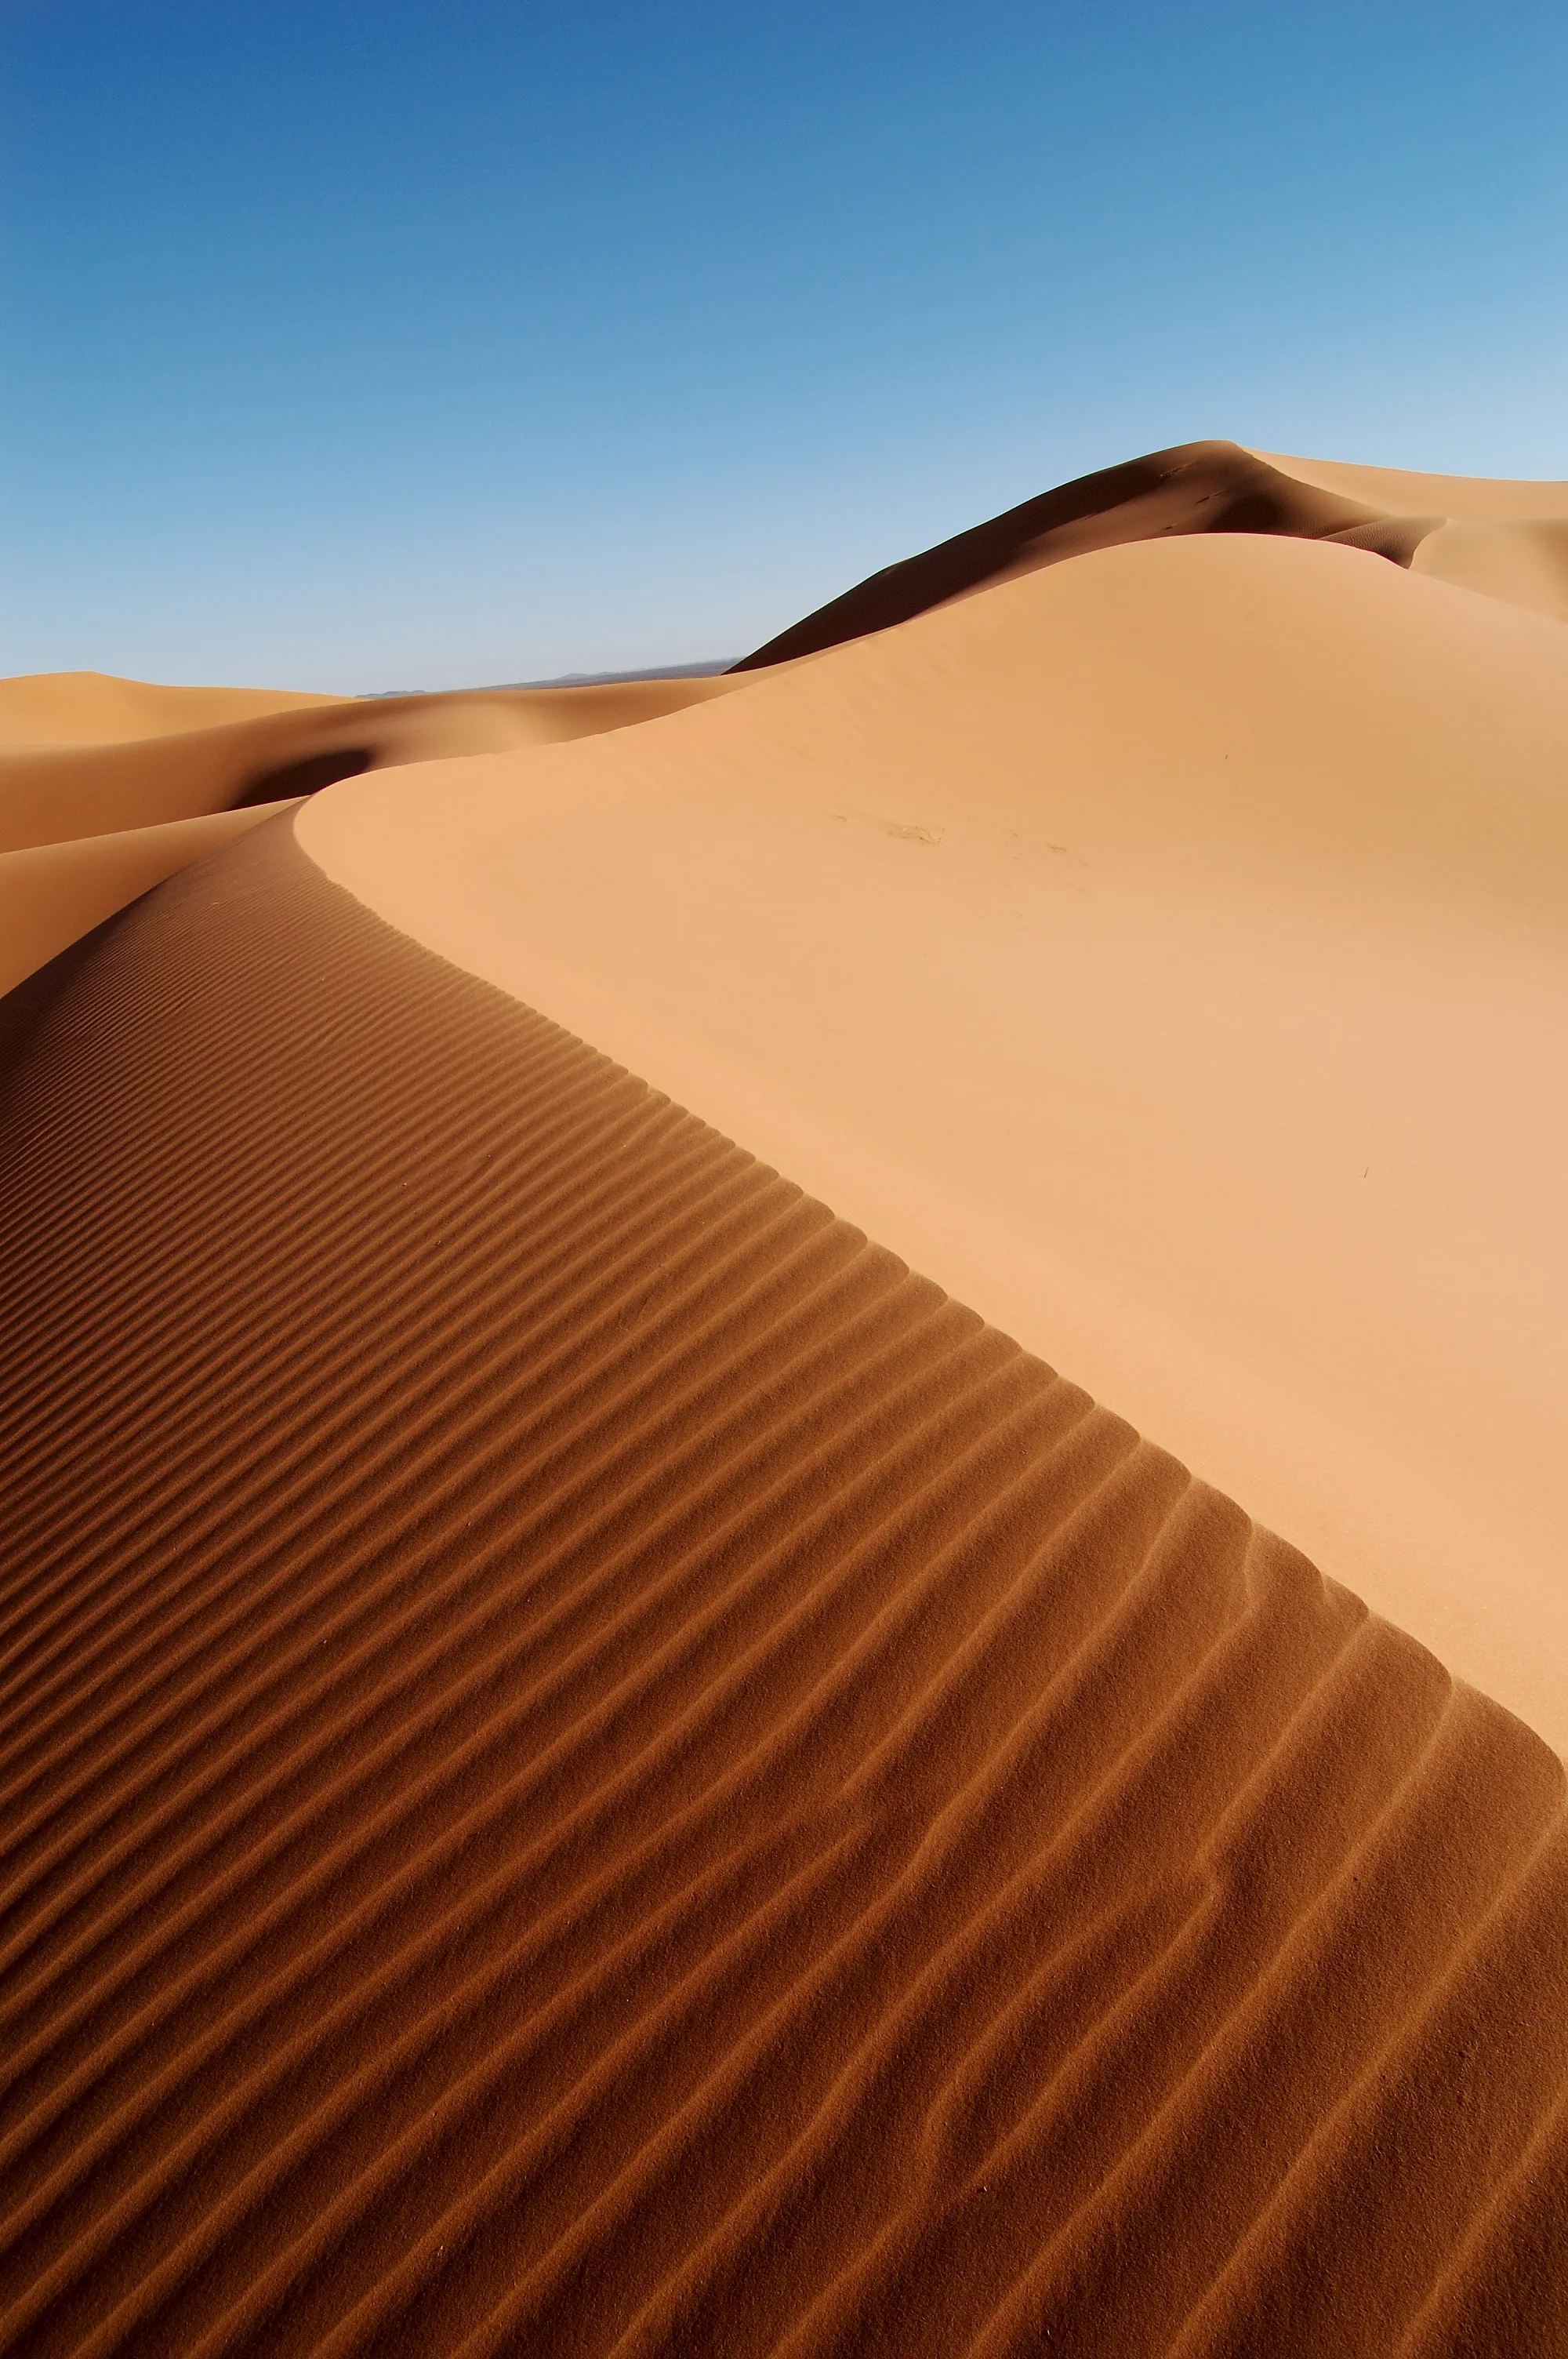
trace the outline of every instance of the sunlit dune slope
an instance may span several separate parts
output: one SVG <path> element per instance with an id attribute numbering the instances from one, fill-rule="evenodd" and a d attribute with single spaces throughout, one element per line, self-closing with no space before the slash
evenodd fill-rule
<path id="1" fill-rule="evenodd" d="M 165 689 L 91 673 L 0 681 L 0 732 L 15 731 L 15 743 L 0 735 L 0 991 L 5 990 L 142 891 L 278 807 L 344 777 L 436 757 L 544 744 L 635 723 L 742 686 L 744 682 L 683 679 L 553 689 L 347 701 L 249 690 Z"/>
<path id="2" fill-rule="evenodd" d="M 1079 2359 L 1461 2359 L 1563 2348 L 1568 2100 L 1568 1832 L 1562 1766 L 1535 1737 L 1122 1422 L 752 1157 L 513 998 L 433 956 L 329 881 L 281 821 L 163 884 L 7 1003 L 0 1355 L 0 2351 L 269 2359 L 498 2354 Z M 515 892 L 522 842 L 557 892 L 569 844 L 611 931 L 633 929 L 657 1027 L 675 987 L 781 1003 L 772 1041 L 809 1032 L 827 1062 L 853 979 L 881 1029 L 872 1098 L 932 1079 L 934 1117 L 957 1122 L 938 1024 L 926 1067 L 897 1060 L 900 1028 L 932 1027 L 959 965 L 1039 894 L 1038 942 L 1061 896 L 1043 864 L 1021 903 L 998 902 L 976 845 L 1005 810 L 1028 850 L 1052 773 L 977 649 L 1049 592 L 1044 576 L 902 640 L 900 694 L 941 677 L 990 787 L 939 745 L 892 808 L 882 673 L 857 652 L 801 701 L 709 708 L 609 746 L 386 777 L 388 826 L 406 853 L 421 810 L 440 893 L 482 848 Z M 874 819 L 793 789 L 784 756 L 819 766 L 825 718 L 860 723 Z M 898 908 L 953 853 L 922 992 Z M 1192 784 L 1151 854 L 1153 877 L 1205 864 Z M 1011 1027 L 1015 1104 L 1055 1088 L 1004 1000 L 979 1066 Z M 318 844 L 375 824 L 359 782 L 300 822 Z M 772 766 L 719 830 L 741 736 Z M 697 954 L 680 958 L 688 865 L 710 895 Z M 1319 847 L 1354 845 L 1354 782 L 1323 813 Z M 722 924 L 756 937 L 728 977 L 703 965 Z M 864 908 L 852 952 L 821 880 L 831 870 Z M 977 834 L 966 855 L 929 799 L 943 778 Z M 588 828 L 564 836 L 548 780 L 576 780 Z M 1290 831 L 1254 773 L 1255 839 Z M 1059 1088 L 1055 1153 L 1090 1151 Z M 1162 1170 L 1148 1132 L 1108 1146 Z"/>
<path id="3" fill-rule="evenodd" d="M 1559 1429 L 1568 1386 L 1568 1226 L 1562 1218 L 1568 1028 L 1568 640 L 1557 625 L 1338 546 L 1217 534 L 1107 549 L 1008 583 L 629 735 L 335 787 L 298 815 L 299 840 L 325 870 L 410 934 L 582 1035 L 756 1151 L 1163 1441 L 1548 1735 L 1568 1745 L 1568 1462 Z"/>
<path id="4" fill-rule="evenodd" d="M 1427 536 L 1415 551 L 1411 570 L 1568 623 L 1568 517 L 1524 522 L 1447 522 Z"/>

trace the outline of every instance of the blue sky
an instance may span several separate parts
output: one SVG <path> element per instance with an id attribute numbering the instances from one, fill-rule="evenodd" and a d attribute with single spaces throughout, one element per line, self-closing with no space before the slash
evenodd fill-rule
<path id="1" fill-rule="evenodd" d="M 1011 5 L 794 0 L 786 6 L 441 0 L 0 0 L 0 673 L 86 667 L 156 678 L 366 690 L 458 685 L 740 653 L 867 571 L 1065 478 L 1162 444 L 1212 433 L 1284 450 L 1472 473 L 1568 476 L 1568 16 L 1559 5 Z"/>

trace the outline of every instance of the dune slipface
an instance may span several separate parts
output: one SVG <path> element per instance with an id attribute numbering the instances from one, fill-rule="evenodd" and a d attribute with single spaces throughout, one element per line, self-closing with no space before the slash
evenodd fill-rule
<path id="1" fill-rule="evenodd" d="M 285 822 L 267 823 L 153 891 L 12 995 L 5 1075 L 4 1657 L 0 2347 L 9 2352 L 718 2354 L 1547 2354 L 1568 2335 L 1560 2254 L 1568 2162 L 1568 1834 L 1561 1764 L 1537 1738 L 1124 1424 L 751 1157 L 554 1025 L 394 931 L 307 860 Z"/>

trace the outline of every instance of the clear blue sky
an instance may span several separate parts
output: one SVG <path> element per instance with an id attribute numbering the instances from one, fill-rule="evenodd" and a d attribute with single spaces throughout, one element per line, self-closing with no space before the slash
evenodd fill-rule
<path id="1" fill-rule="evenodd" d="M 354 690 L 463 684 L 740 653 L 866 571 L 1065 478 L 1161 444 L 1216 433 L 1274 448 L 1464 472 L 1568 476 L 1568 11 L 1561 4 L 1060 4 L 555 0 L 0 0 L 0 672 L 74 668 Z"/>

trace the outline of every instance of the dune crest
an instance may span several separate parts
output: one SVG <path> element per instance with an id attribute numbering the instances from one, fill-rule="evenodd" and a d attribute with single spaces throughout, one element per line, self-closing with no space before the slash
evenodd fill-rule
<path id="1" fill-rule="evenodd" d="M 263 821 L 298 807 L 297 802 L 280 802 L 0 853 L 0 994 L 5 993 L 151 886 Z"/>
<path id="2" fill-rule="evenodd" d="M 1413 571 L 1551 617 L 1568 623 L 1568 517 L 1523 521 L 1447 521 L 1422 539 L 1411 559 Z"/>
<path id="3" fill-rule="evenodd" d="M 730 692 L 744 682 L 679 679 L 576 689 L 472 692 L 318 703 L 220 723 L 185 726 L 177 734 L 0 755 L 0 850 L 183 819 L 315 791 L 333 779 L 408 763 L 555 742 L 624 726 Z"/>
<path id="4" fill-rule="evenodd" d="M 1256 450 L 1250 455 L 1303 485 L 1334 496 L 1356 500 L 1390 514 L 1430 512 L 1465 522 L 1568 519 L 1568 481 L 1532 481 L 1446 475 L 1308 459 Z"/>
<path id="5" fill-rule="evenodd" d="M 1509 481 L 1441 476 L 1289 458 L 1260 452 L 1253 455 L 1314 490 L 1385 504 L 1390 508 L 1433 509 L 1403 560 L 1417 572 L 1568 623 L 1568 483 Z"/>
<path id="6" fill-rule="evenodd" d="M 888 566 L 785 630 L 731 669 L 744 672 L 811 654 L 904 622 L 932 607 L 1098 549 L 1173 536 L 1247 533 L 1336 541 L 1561 619 L 1568 619 L 1568 562 L 1553 519 L 1568 519 L 1568 484 L 1485 482 L 1287 459 L 1220 440 L 1173 447 L 1062 485 L 910 559 Z M 1467 530 L 1480 520 L 1490 526 L 1484 542 Z"/>
<path id="7" fill-rule="evenodd" d="M 808 655 L 908 621 L 933 607 L 1098 549 L 1152 538 L 1209 532 L 1284 534 L 1307 538 L 1362 537 L 1361 544 L 1402 564 L 1411 561 L 1406 535 L 1379 508 L 1299 481 L 1231 441 L 1213 440 L 1177 446 L 1072 481 L 903 561 L 888 566 L 778 636 L 731 669 L 747 671 Z"/>

